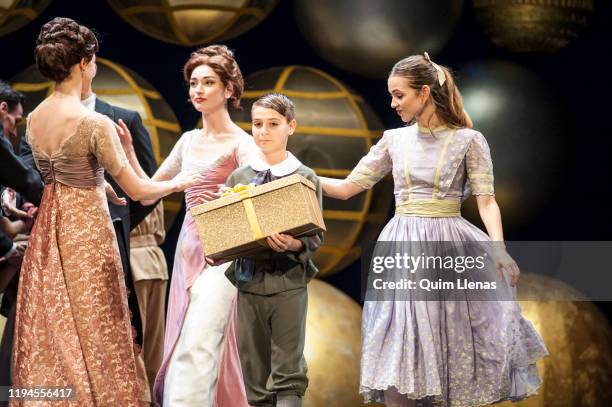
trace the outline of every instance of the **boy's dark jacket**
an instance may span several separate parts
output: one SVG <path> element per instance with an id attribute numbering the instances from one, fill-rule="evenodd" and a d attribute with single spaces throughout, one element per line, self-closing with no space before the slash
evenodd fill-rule
<path id="1" fill-rule="evenodd" d="M 251 281 L 237 281 L 236 276 L 243 262 L 243 258 L 236 259 L 225 273 L 227 277 L 240 291 L 263 295 L 267 295 L 304 287 L 318 272 L 311 259 L 315 252 L 323 242 L 323 232 L 308 236 L 296 238 L 302 242 L 302 250 L 298 252 L 289 252 L 279 253 L 268 249 L 250 257 L 256 260 L 257 265 Z M 244 166 L 235 170 L 227 180 L 226 185 L 232 187 L 239 183 L 246 184 L 250 183 L 257 173 L 251 166 Z M 283 175 L 300 174 L 316 186 L 316 192 L 319 204 L 322 208 L 322 193 L 319 180 L 314 171 L 302 164 L 294 173 Z"/>

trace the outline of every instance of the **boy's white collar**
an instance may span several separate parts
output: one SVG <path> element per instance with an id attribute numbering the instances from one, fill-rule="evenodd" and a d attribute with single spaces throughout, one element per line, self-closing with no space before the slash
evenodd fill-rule
<path id="1" fill-rule="evenodd" d="M 258 171 L 264 171 L 270 169 L 272 175 L 276 177 L 280 177 L 288 175 L 296 171 L 302 164 L 291 152 L 287 152 L 287 158 L 281 162 L 275 165 L 270 166 L 263 158 L 261 153 L 253 154 L 250 165 L 253 170 Z"/>

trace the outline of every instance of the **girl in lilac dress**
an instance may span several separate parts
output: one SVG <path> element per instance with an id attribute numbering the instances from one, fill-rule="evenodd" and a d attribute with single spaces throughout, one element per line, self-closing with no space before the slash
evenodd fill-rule
<path id="1" fill-rule="evenodd" d="M 187 210 L 178 240 L 172 275 L 167 315 L 163 362 L 155 380 L 154 391 L 155 403 L 169 407 L 248 407 L 235 335 L 234 318 L 237 290 L 223 274 L 230 263 L 214 266 L 208 265 L 189 208 L 218 197 L 218 188 L 236 168 L 248 163 L 248 156 L 257 150 L 252 137 L 231 121 L 227 108 L 238 108 L 243 88 L 243 78 L 231 51 L 226 46 L 212 45 L 192 53 L 184 68 L 185 79 L 189 84 L 189 96 L 196 110 L 202 113 L 203 128 L 185 132 L 153 177 L 154 181 L 167 179 L 182 171 L 197 172 L 205 180 L 185 191 Z"/>
<path id="2" fill-rule="evenodd" d="M 392 101 L 391 106 L 407 124 L 416 119 L 416 124 L 386 131 L 381 139 L 343 181 L 321 177 L 324 194 L 343 200 L 373 186 L 389 172 L 393 174 L 396 213 L 380 234 L 378 242 L 412 242 L 407 247 L 425 247 L 435 242 L 459 242 L 463 244 L 491 241 L 503 249 L 494 251 L 494 264 L 505 272 L 500 280 L 507 292 L 513 293 L 519 274 L 518 267 L 505 250 L 500 212 L 494 196 L 492 164 L 488 145 L 482 134 L 471 128 L 472 122 L 463 110 L 461 96 L 448 69 L 433 63 L 427 54 L 405 58 L 395 65 L 387 82 Z M 522 318 L 520 308 L 514 297 L 496 301 L 473 301 L 467 296 L 460 300 L 421 301 L 413 297 L 383 301 L 365 301 L 363 311 L 360 392 L 366 401 L 384 402 L 388 406 L 479 406 L 507 400 L 519 400 L 535 393 L 540 384 L 535 361 L 548 353 L 544 343 L 530 322 Z M 469 188 L 476 197 L 479 212 L 488 233 L 484 233 L 461 216 L 460 207 Z"/>

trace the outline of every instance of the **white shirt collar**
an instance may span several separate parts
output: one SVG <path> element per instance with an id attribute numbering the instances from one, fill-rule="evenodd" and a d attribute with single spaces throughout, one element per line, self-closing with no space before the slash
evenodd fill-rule
<path id="1" fill-rule="evenodd" d="M 95 111 L 96 94 L 94 93 L 93 92 L 90 96 L 85 99 L 81 101 L 82 105 L 88 109 L 88 110 Z"/>
<path id="2" fill-rule="evenodd" d="M 302 164 L 291 152 L 287 152 L 287 158 L 281 162 L 272 166 L 269 165 L 263 158 L 261 153 L 257 153 L 252 155 L 250 164 L 251 168 L 256 171 L 264 171 L 270 169 L 272 175 L 276 177 L 280 177 L 288 175 L 296 171 Z"/>

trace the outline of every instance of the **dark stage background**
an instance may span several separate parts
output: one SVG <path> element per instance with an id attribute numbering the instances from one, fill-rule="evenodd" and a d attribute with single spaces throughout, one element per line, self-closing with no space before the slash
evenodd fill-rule
<path id="1" fill-rule="evenodd" d="M 458 69 L 457 83 L 461 89 L 462 81 L 461 66 L 474 60 L 493 59 L 510 61 L 531 70 L 548 89 L 560 108 L 555 125 L 562 130 L 553 142 L 559 150 L 552 167 L 553 184 L 545 203 L 528 221 L 504 224 L 506 240 L 612 240 L 612 219 L 608 188 L 612 187 L 611 167 L 612 145 L 609 122 L 612 87 L 612 1 L 595 1 L 595 12 L 589 25 L 575 41 L 555 54 L 545 55 L 521 55 L 510 53 L 492 44 L 478 23 L 471 1 L 465 1 L 462 17 L 451 38 L 442 51 L 432 56 L 436 62 Z M 175 112 L 183 130 L 193 128 L 200 116 L 187 101 L 186 87 L 182 79 L 181 68 L 193 48 L 167 44 L 140 33 L 125 22 L 102 0 L 80 1 L 56 0 L 32 23 L 12 34 L 0 38 L 0 78 L 7 80 L 33 63 L 34 42 L 41 25 L 55 16 L 70 17 L 96 30 L 102 39 L 99 55 L 127 66 L 147 79 L 163 96 Z M 293 1 L 282 0 L 263 22 L 244 34 L 225 43 L 235 51 L 237 59 L 245 76 L 260 69 L 284 65 L 307 65 L 323 70 L 339 79 L 365 98 L 383 121 L 386 128 L 401 127 L 401 121 L 390 108 L 385 80 L 374 80 L 347 73 L 318 56 L 297 28 Z M 359 302 L 359 262 L 326 279 Z M 171 263 L 179 225 L 180 216 L 169 234 L 164 248 Z M 611 303 L 598 303 L 610 319 L 612 313 Z M 536 169 L 524 182 L 537 182 Z M 494 162 L 505 152 L 492 150 Z M 538 145 L 537 135 L 525 148 Z M 534 106 L 532 114 L 536 118 L 539 110 Z M 611 273 L 609 265 L 600 272 Z M 528 201 L 529 195 L 518 199 Z"/>

